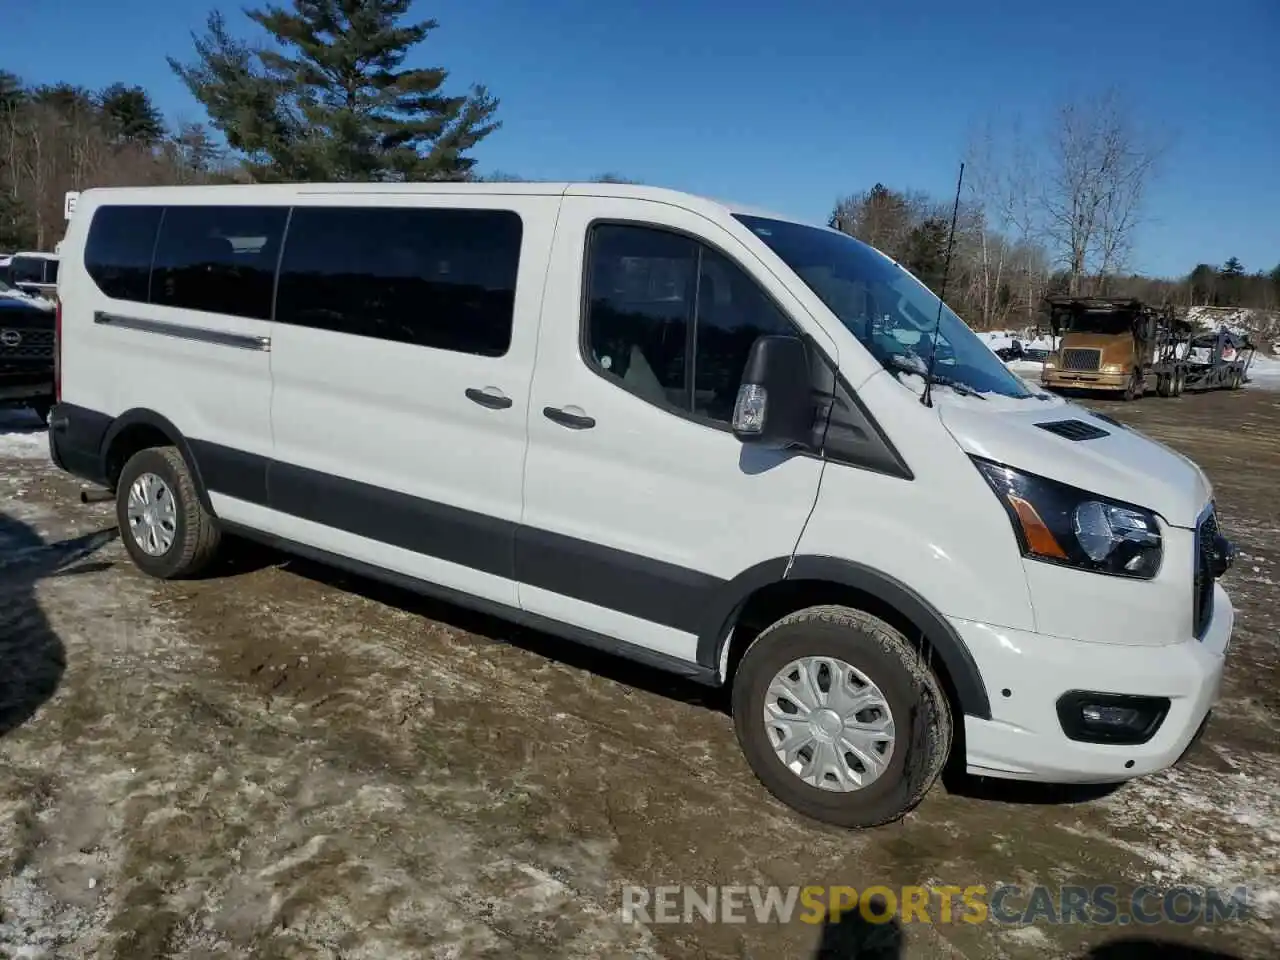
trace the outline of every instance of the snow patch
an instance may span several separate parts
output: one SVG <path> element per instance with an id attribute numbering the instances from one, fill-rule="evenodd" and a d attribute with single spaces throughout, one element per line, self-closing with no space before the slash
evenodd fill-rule
<path id="1" fill-rule="evenodd" d="M 1012 928 L 1004 931 L 1004 937 L 1022 944 L 1040 946 L 1047 946 L 1050 942 L 1048 937 L 1040 928 L 1033 926 L 1023 926 Z"/>
<path id="2" fill-rule="evenodd" d="M 1019 341 L 1025 349 L 1034 349 L 1051 350 L 1055 347 L 1051 338 L 1042 336 L 1028 335 L 1026 331 L 1012 330 L 978 332 L 977 335 L 993 352 L 999 349 L 1011 347 L 1015 339 Z"/>
<path id="3" fill-rule="evenodd" d="M 1255 354 L 1247 373 L 1249 380 L 1247 386 L 1260 389 L 1273 390 L 1280 390 L 1280 360 L 1260 354 Z"/>
<path id="4" fill-rule="evenodd" d="M 1224 896 L 1241 886 L 1248 888 L 1247 907 L 1251 913 L 1266 920 L 1280 913 L 1280 762 L 1275 756 L 1260 753 L 1234 754 L 1219 745 L 1214 748 L 1232 772 L 1187 765 L 1134 781 L 1104 802 L 1110 824 L 1106 834 L 1064 827 L 1069 832 L 1091 835 L 1124 848 L 1151 866 L 1143 879 L 1167 886 L 1215 887 Z M 1126 835 L 1141 837 L 1135 840 L 1121 839 Z"/>
<path id="5" fill-rule="evenodd" d="M 17 288 L 9 287 L 0 281 L 0 298 L 16 300 L 49 312 L 56 310 L 56 304 L 51 300 L 35 294 L 30 294 Z"/>
<path id="6" fill-rule="evenodd" d="M 23 459 L 34 460 L 49 459 L 47 430 L 35 414 L 23 409 L 0 409 L 0 458 Z"/>

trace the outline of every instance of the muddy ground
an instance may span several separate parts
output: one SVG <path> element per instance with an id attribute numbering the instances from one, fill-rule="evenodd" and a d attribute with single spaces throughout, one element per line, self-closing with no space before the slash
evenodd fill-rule
<path id="1" fill-rule="evenodd" d="M 1206 736 L 1184 767 L 1099 795 L 952 778 L 901 823 L 862 834 L 828 829 L 794 815 L 764 794 L 741 758 L 721 702 L 705 690 L 488 619 L 263 551 L 241 550 L 213 577 L 195 583 L 156 583 L 134 570 L 115 536 L 110 505 L 80 506 L 77 483 L 48 464 L 42 433 L 9 426 L 0 461 L 0 957 L 210 958 L 607 957 L 732 958 L 1133 956 L 1132 938 L 1163 938 L 1239 959 L 1276 956 L 1280 937 L 1280 660 L 1276 651 L 1280 574 L 1280 394 L 1250 391 L 1106 405 L 1106 410 L 1196 458 L 1214 479 L 1224 524 L 1243 552 L 1226 581 L 1240 612 L 1221 705 Z M 877 927 L 770 923 L 633 925 L 619 915 L 622 884 L 989 884 L 1004 883 L 1250 886 L 1250 916 L 1219 925 L 1128 926 L 948 924 Z M 879 953 L 856 949 L 867 929 L 886 947 Z"/>

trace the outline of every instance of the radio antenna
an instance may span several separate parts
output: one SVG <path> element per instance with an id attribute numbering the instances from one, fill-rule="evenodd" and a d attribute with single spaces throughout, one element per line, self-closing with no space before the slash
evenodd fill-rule
<path id="1" fill-rule="evenodd" d="M 938 297 L 939 303 L 925 380 L 925 386 L 921 398 L 921 403 L 927 407 L 933 407 L 931 394 L 937 355 L 937 346 L 954 244 L 965 164 L 961 162 L 959 172 L 944 266 L 944 272 Z"/>

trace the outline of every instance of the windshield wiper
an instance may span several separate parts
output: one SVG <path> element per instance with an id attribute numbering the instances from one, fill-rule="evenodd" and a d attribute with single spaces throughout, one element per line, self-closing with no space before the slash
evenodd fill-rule
<path id="1" fill-rule="evenodd" d="M 891 367 L 916 375 L 933 384 L 947 387 L 962 395 L 975 397 L 985 400 L 989 398 L 964 382 L 934 372 L 930 375 L 923 361 L 916 357 L 909 358 L 902 355 L 892 355 L 887 358 Z"/>

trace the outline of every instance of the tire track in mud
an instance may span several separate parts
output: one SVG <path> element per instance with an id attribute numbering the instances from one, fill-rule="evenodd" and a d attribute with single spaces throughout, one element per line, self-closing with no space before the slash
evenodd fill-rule
<path id="1" fill-rule="evenodd" d="M 322 740 L 325 749 L 314 751 L 314 731 L 217 681 L 215 657 L 195 642 L 160 586 L 127 569 L 78 581 L 41 584 L 39 606 L 55 611 L 49 622 L 65 644 L 71 664 L 56 700 L 42 718 L 5 741 L 3 809 L 15 827 L 3 846 L 15 852 L 0 889 L 0 945 L 48 951 L 48 956 L 154 956 L 212 950 L 226 955 L 318 949 L 333 956 L 506 955 L 515 947 L 527 955 L 596 956 L 615 948 L 628 955 L 649 955 L 642 930 L 621 930 L 604 908 L 511 850 L 496 850 L 482 835 L 432 813 L 432 785 L 404 767 L 391 777 L 376 743 Z M 587 848 L 556 851 L 563 876 L 586 876 L 600 852 Z M 343 746 L 356 748 L 356 762 L 347 762 Z M 366 929 L 381 918 L 385 931 Z"/>

